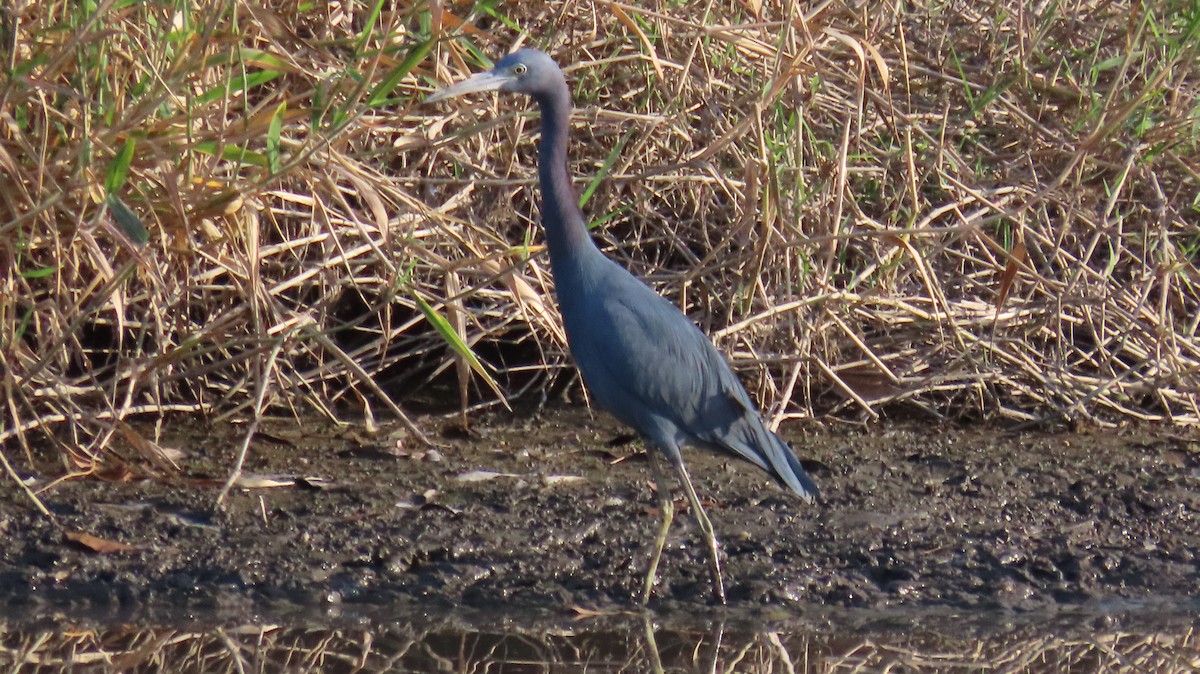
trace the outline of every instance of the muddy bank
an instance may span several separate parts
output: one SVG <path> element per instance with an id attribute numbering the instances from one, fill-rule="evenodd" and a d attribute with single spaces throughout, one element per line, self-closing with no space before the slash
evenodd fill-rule
<path id="1" fill-rule="evenodd" d="M 612 444 L 623 430 L 607 416 L 560 408 L 523 421 L 501 416 L 478 419 L 471 435 L 446 430 L 433 450 L 413 444 L 400 433 L 368 437 L 358 429 L 283 420 L 266 424 L 246 467 L 252 488 L 235 490 L 226 509 L 213 512 L 212 503 L 240 440 L 240 428 L 178 423 L 165 429 L 161 445 L 183 451 L 180 477 L 139 481 L 116 469 L 107 480 L 64 481 L 41 493 L 54 518 L 38 515 L 9 481 L 0 492 L 0 597 L 12 610 L 56 606 L 101 609 L 174 606 L 235 611 L 273 604 L 453 606 L 561 611 L 630 608 L 639 589 L 658 516 L 647 463 L 638 443 Z M 1114 600 L 1187 601 L 1200 593 L 1200 433 L 1176 429 L 1089 430 L 1067 434 L 906 424 L 863 427 L 809 425 L 782 429 L 824 491 L 819 506 L 805 506 L 747 464 L 692 450 L 689 466 L 723 545 L 727 589 L 734 608 L 782 614 L 814 607 L 1051 610 Z M 677 513 L 651 606 L 664 612 L 691 611 L 710 602 L 702 546 L 685 501 L 677 492 Z M 62 469 L 48 462 L 20 469 L 44 487 Z"/>

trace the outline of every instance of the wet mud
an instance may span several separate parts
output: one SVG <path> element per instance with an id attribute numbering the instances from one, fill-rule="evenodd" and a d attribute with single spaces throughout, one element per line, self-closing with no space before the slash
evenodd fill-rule
<path id="1" fill-rule="evenodd" d="M 432 419 L 438 448 L 425 447 L 393 428 L 368 436 L 360 427 L 278 420 L 265 423 L 250 452 L 244 481 L 221 510 L 212 506 L 241 440 L 243 427 L 178 423 L 165 427 L 159 444 L 180 452 L 178 476 L 141 479 L 115 468 L 104 476 L 51 483 L 63 468 L 45 456 L 18 465 L 54 516 L 41 516 L 9 479 L 0 490 L 0 598 L 12 613 L 40 614 L 49 609 L 211 611 L 252 614 L 265 605 L 338 608 L 384 606 L 590 615 L 635 608 L 659 515 L 649 465 L 638 442 L 614 442 L 624 431 L 608 416 L 565 407 L 522 420 L 500 414 L 476 419 L 469 434 Z M 1093 429 L 1064 433 L 909 423 L 863 426 L 813 423 L 782 428 L 823 491 L 818 505 L 805 505 L 746 463 L 698 450 L 686 453 L 690 471 L 721 541 L 729 610 L 713 606 L 700 536 L 682 493 L 674 489 L 676 514 L 650 607 L 663 615 L 734 611 L 768 618 L 817 610 L 1005 609 L 1020 613 L 1124 602 L 1152 606 L 1193 602 L 1200 591 L 1200 432 L 1170 428 Z"/>

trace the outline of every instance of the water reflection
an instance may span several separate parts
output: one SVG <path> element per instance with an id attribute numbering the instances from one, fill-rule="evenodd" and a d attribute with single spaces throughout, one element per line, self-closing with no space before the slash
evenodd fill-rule
<path id="1" fill-rule="evenodd" d="M 486 672 L 490 673 L 601 672 L 773 672 L 983 671 L 994 672 L 1100 672 L 1115 671 L 1192 672 L 1200 668 L 1200 641 L 1193 618 L 1136 615 L 1125 619 L 1075 615 L 1018 624 L 975 623 L 944 617 L 932 621 L 897 617 L 853 624 L 821 618 L 803 627 L 788 627 L 786 622 L 764 631 L 718 621 L 699 627 L 665 627 L 650 617 L 628 616 L 523 626 L 512 620 L 490 628 L 467 627 L 450 620 L 411 620 L 405 624 L 359 620 L 323 627 L 294 627 L 253 623 L 192 628 L 107 627 L 99 630 L 60 624 L 51 627 L 9 629 L 0 624 L 0 669 L 12 672 L 330 672 Z"/>

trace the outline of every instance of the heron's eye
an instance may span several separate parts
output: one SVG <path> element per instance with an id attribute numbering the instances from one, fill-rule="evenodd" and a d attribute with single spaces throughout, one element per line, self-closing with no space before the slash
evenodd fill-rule
<path id="1" fill-rule="evenodd" d="M 527 71 L 527 65 L 519 63 L 514 66 L 513 71 L 518 76 L 524 75 Z"/>

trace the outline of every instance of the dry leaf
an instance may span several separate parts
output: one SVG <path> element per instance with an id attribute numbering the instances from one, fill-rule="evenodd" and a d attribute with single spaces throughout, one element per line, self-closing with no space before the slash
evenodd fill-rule
<path id="1" fill-rule="evenodd" d="M 82 532 L 65 532 L 64 537 L 67 541 L 75 543 L 93 552 L 101 554 L 109 554 L 135 551 L 139 548 L 135 546 L 102 538 Z"/>
<path id="2" fill-rule="evenodd" d="M 338 485 L 335 482 L 327 478 L 316 476 L 304 476 L 296 479 L 297 486 L 315 490 L 323 490 L 332 488 Z"/>
<path id="3" fill-rule="evenodd" d="M 1027 256 L 1027 252 L 1023 241 L 1018 240 L 1014 246 L 1002 276 L 996 300 L 996 314 L 998 315 L 1004 304 L 1011 290 L 1015 278 Z"/>
<path id="4" fill-rule="evenodd" d="M 297 479 L 291 476 L 281 475 L 247 474 L 242 474 L 236 482 L 236 486 L 246 489 L 258 489 L 288 487 L 295 486 Z"/>
<path id="5" fill-rule="evenodd" d="M 501 477 L 517 478 L 522 476 L 516 474 L 482 470 L 475 470 L 455 476 L 455 480 L 462 482 L 477 482 L 490 480 Z"/>

